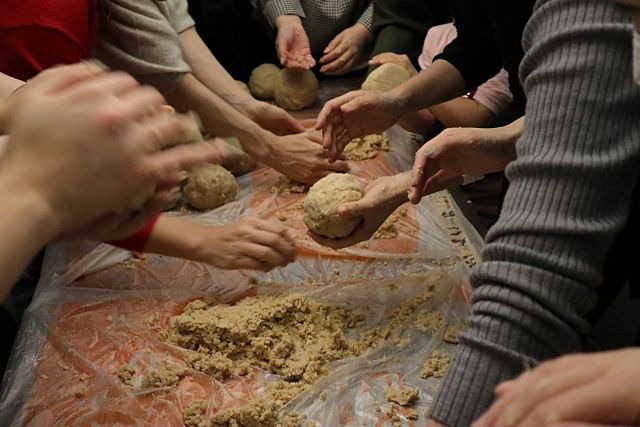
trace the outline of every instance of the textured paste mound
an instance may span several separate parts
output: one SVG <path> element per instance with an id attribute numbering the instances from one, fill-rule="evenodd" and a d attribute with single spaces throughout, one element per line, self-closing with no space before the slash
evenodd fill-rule
<path id="1" fill-rule="evenodd" d="M 344 148 L 343 155 L 346 160 L 363 160 L 373 158 L 381 151 L 390 152 L 390 145 L 389 140 L 385 135 L 377 134 L 371 134 L 373 135 L 368 135 L 361 138 L 355 138 Z"/>
<path id="2" fill-rule="evenodd" d="M 377 91 L 387 91 L 392 89 L 407 81 L 411 77 L 408 71 L 401 66 L 391 63 L 386 63 L 373 70 L 362 85 L 362 90 Z"/>
<path id="3" fill-rule="evenodd" d="M 274 96 L 274 87 L 276 78 L 281 70 L 275 64 L 266 63 L 255 68 L 251 73 L 248 84 L 250 92 L 257 98 L 262 99 L 272 99 Z"/>
<path id="4" fill-rule="evenodd" d="M 360 200 L 364 193 L 364 186 L 354 175 L 333 173 L 323 178 L 311 187 L 307 196 L 304 201 L 304 221 L 308 228 L 315 233 L 330 238 L 340 238 L 351 234 L 360 222 L 361 218 L 342 219 L 336 212 L 337 208 L 344 203 Z"/>
<path id="5" fill-rule="evenodd" d="M 220 165 L 207 164 L 196 167 L 192 172 L 188 182 L 184 188 L 184 192 L 190 204 L 197 209 L 212 209 L 233 201 L 236 197 L 238 189 L 234 176 Z"/>
<path id="6" fill-rule="evenodd" d="M 274 99 L 279 106 L 290 110 L 298 110 L 303 109 L 313 104 L 317 97 L 318 91 L 318 82 L 314 74 L 310 70 L 300 71 L 282 69 L 275 80 L 274 95 Z"/>

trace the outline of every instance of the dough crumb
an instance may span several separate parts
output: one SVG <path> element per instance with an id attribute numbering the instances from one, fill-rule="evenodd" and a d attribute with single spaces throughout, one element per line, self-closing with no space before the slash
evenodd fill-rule
<path id="1" fill-rule="evenodd" d="M 205 427 L 204 417 L 206 412 L 207 405 L 204 400 L 197 400 L 190 403 L 185 409 L 182 415 L 185 426 L 190 427 Z"/>
<path id="2" fill-rule="evenodd" d="M 281 422 L 279 412 L 282 407 L 296 396 L 309 387 L 309 385 L 300 383 L 291 383 L 284 381 L 278 381 L 276 382 L 267 384 L 264 395 L 252 400 L 249 404 L 224 410 L 213 417 L 210 423 L 210 427 L 298 427 L 302 426 L 306 418 L 294 413 L 284 413 Z"/>
<path id="3" fill-rule="evenodd" d="M 398 388 L 392 387 L 388 387 L 386 391 L 386 396 L 388 401 L 391 402 L 396 403 L 402 406 L 409 406 L 414 404 L 418 397 L 419 391 L 417 388 L 409 387 L 402 387 Z"/>
<path id="4" fill-rule="evenodd" d="M 189 371 L 188 368 L 176 365 L 170 364 L 168 362 L 164 361 L 146 377 L 142 380 L 141 388 L 150 388 L 171 387 L 177 384 L 181 379 L 187 375 Z"/>
<path id="5" fill-rule="evenodd" d="M 420 313 L 416 319 L 415 325 L 419 330 L 424 331 L 435 330 L 439 329 L 443 326 L 444 322 L 443 316 L 441 312 L 432 312 L 424 311 Z"/>
<path id="6" fill-rule="evenodd" d="M 81 398 L 85 396 L 87 392 L 87 391 L 86 387 L 83 385 L 78 387 L 77 387 L 74 392 L 74 397 L 79 398 Z"/>
<path id="7" fill-rule="evenodd" d="M 370 159 L 378 155 L 378 153 L 382 151 L 386 152 L 390 151 L 390 144 L 387 136 L 380 134 L 371 134 L 373 135 L 368 135 L 361 138 L 355 138 L 343 149 L 343 156 L 346 160 L 350 160 L 354 161 Z"/>
<path id="8" fill-rule="evenodd" d="M 453 325 L 449 325 L 446 330 L 442 339 L 446 342 L 453 344 L 459 344 L 459 334 L 460 328 L 457 326 Z"/>
<path id="9" fill-rule="evenodd" d="M 399 234 L 398 230 L 398 226 L 401 219 L 407 217 L 407 208 L 401 207 L 395 211 L 391 214 L 374 234 L 373 233 L 372 239 L 389 239 L 396 238 Z"/>
<path id="10" fill-rule="evenodd" d="M 431 355 L 425 362 L 420 376 L 425 379 L 433 377 L 434 378 L 439 378 L 443 377 L 446 373 L 448 369 L 450 361 L 449 356 L 445 355 L 436 349 Z"/>
<path id="11" fill-rule="evenodd" d="M 121 382 L 126 385 L 132 386 L 133 377 L 136 372 L 135 368 L 128 365 L 123 365 L 116 371 L 116 375 Z"/>
<path id="12" fill-rule="evenodd" d="M 419 417 L 417 410 L 413 408 L 407 408 L 406 411 L 406 418 L 410 420 L 417 420 Z"/>

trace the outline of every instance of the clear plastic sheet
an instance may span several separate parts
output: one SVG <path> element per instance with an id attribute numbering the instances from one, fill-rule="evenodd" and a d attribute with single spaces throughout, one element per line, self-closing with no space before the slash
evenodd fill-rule
<path id="1" fill-rule="evenodd" d="M 221 301 L 232 301 L 257 293 L 295 290 L 325 302 L 343 305 L 358 310 L 368 306 L 367 326 L 385 324 L 385 315 L 402 301 L 415 295 L 432 274 L 447 273 L 438 283 L 435 297 L 415 312 L 401 327 L 408 344 L 400 348 L 391 341 L 361 356 L 337 362 L 329 374 L 286 406 L 323 426 L 356 425 L 392 425 L 386 411 L 385 388 L 390 385 L 408 385 L 420 389 L 417 420 L 407 420 L 399 409 L 403 425 L 425 425 L 425 414 L 440 380 L 419 378 L 422 364 L 434 348 L 451 354 L 456 346 L 443 342 L 444 326 L 433 332 L 421 332 L 414 327 L 415 316 L 422 310 L 441 311 L 447 323 L 463 324 L 467 312 L 465 278 L 476 257 L 482 241 L 445 192 L 427 198 L 417 207 L 408 206 L 407 213 L 398 220 L 398 236 L 339 251 L 325 249 L 309 239 L 296 211 L 283 222 L 280 216 L 305 196 L 280 190 L 286 181 L 274 171 L 261 168 L 238 179 L 241 190 L 237 201 L 207 213 L 179 212 L 174 214 L 209 225 L 219 225 L 249 216 L 260 216 L 289 225 L 298 238 L 298 261 L 268 273 L 225 271 L 199 263 L 156 255 L 141 256 L 104 244 L 81 242 L 53 245 L 47 251 L 42 276 L 33 302 L 24 318 L 0 394 L 0 425 L 49 426 L 122 425 L 135 426 L 182 426 L 182 412 L 190 402 L 203 398 L 207 403 L 207 417 L 218 411 L 243 404 L 277 377 L 257 370 L 247 378 L 232 378 L 222 383 L 203 373 L 192 371 L 171 390 L 139 389 L 142 377 L 163 360 L 184 365 L 190 351 L 163 343 L 157 336 L 172 315 L 179 314 L 188 301 L 213 295 Z M 353 165 L 352 172 L 365 180 L 410 169 L 416 145 L 399 127 L 389 130 L 392 151 Z M 136 368 L 132 389 L 121 384 L 113 372 L 125 363 Z"/>

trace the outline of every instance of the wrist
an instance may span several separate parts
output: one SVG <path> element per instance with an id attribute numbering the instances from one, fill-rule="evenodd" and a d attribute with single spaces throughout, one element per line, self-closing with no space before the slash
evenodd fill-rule
<path id="1" fill-rule="evenodd" d="M 359 22 L 358 22 L 352 26 L 353 30 L 357 32 L 357 33 L 360 37 L 365 43 L 371 42 L 373 38 L 373 34 L 363 23 Z"/>
<path id="2" fill-rule="evenodd" d="M 302 27 L 302 20 L 300 16 L 291 14 L 281 15 L 277 17 L 275 21 L 275 26 L 279 32 L 283 27 L 292 26 L 297 26 Z"/>
<path id="3" fill-rule="evenodd" d="M 17 174 L 13 174 L 10 168 L 6 165 L 0 165 L 0 199 L 8 201 L 3 209 L 10 211 L 13 218 L 23 222 L 28 222 L 34 244 L 41 246 L 51 241 L 58 235 L 64 231 L 61 219 L 63 215 L 56 210 L 51 201 L 41 190 L 24 184 Z"/>

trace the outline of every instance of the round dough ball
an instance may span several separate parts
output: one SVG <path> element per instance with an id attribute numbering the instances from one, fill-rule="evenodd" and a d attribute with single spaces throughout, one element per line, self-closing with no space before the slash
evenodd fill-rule
<path id="1" fill-rule="evenodd" d="M 392 63 L 385 63 L 371 72 L 362 85 L 362 90 L 377 91 L 387 91 L 396 87 L 410 79 L 411 75 L 406 69 L 399 65 Z"/>
<path id="2" fill-rule="evenodd" d="M 254 169 L 257 165 L 255 159 L 243 150 L 237 138 L 233 137 L 229 137 L 224 139 L 232 148 L 233 152 L 224 159 L 220 164 L 234 175 L 237 176 L 245 174 Z"/>
<path id="3" fill-rule="evenodd" d="M 303 109 L 313 104 L 317 97 L 318 91 L 318 81 L 314 74 L 310 70 L 299 71 L 287 69 L 282 69 L 278 75 L 275 82 L 274 99 L 279 106 L 290 110 L 298 110 Z"/>
<path id="4" fill-rule="evenodd" d="M 276 78 L 281 70 L 276 65 L 268 63 L 265 63 L 255 68 L 251 73 L 248 84 L 250 91 L 256 98 L 263 99 L 272 99 L 274 96 L 274 86 Z"/>
<path id="5" fill-rule="evenodd" d="M 197 209 L 212 209 L 233 201 L 236 197 L 238 190 L 237 184 L 233 175 L 221 166 L 212 164 L 204 164 L 193 169 L 188 182 L 184 188 L 184 192 L 190 205 Z"/>
<path id="6" fill-rule="evenodd" d="M 352 175 L 348 174 L 333 173 L 320 180 L 310 188 L 309 192 L 304 201 L 304 221 L 308 228 L 315 233 L 330 238 L 340 238 L 351 234 L 361 221 L 361 217 L 345 219 L 341 218 L 336 212 L 337 208 L 344 203 L 360 200 L 364 194 L 364 185 Z"/>

